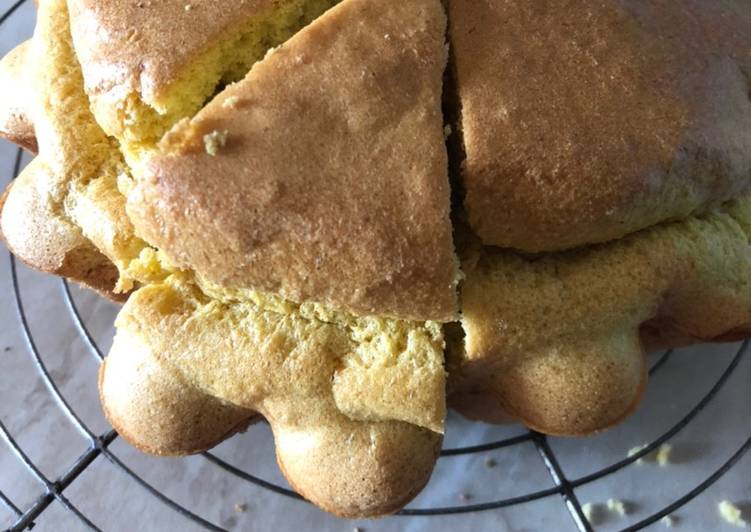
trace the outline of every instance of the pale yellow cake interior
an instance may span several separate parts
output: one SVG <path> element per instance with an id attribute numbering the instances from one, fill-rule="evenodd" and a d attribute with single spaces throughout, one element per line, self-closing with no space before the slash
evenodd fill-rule
<path id="1" fill-rule="evenodd" d="M 181 119 L 195 115 L 222 86 L 243 79 L 255 62 L 262 59 L 269 50 L 283 43 L 329 8 L 336 4 L 339 0 L 291 0 L 283 2 L 275 2 L 269 10 L 253 17 L 236 32 L 219 41 L 184 68 L 178 79 L 156 91 L 153 101 L 146 102 L 138 93 L 131 93 L 126 100 L 120 116 L 121 128 L 111 132 L 121 141 L 126 158 L 132 165 L 139 159 L 142 151 L 151 149 L 173 125 Z"/>
<path id="2" fill-rule="evenodd" d="M 40 143 L 40 157 L 48 168 L 50 177 L 45 185 L 55 208 L 80 227 L 84 235 L 96 245 L 119 269 L 121 276 L 117 291 L 127 292 L 133 288 L 135 282 L 148 282 L 164 278 L 154 250 L 149 249 L 145 242 L 137 237 L 125 212 L 125 199 L 116 186 L 129 172 L 118 149 L 117 142 L 106 135 L 98 125 L 89 109 L 88 99 L 84 91 L 82 74 L 71 42 L 67 11 L 64 2 L 55 1 L 41 7 L 52 16 L 40 16 L 35 37 L 32 42 L 32 51 L 37 60 L 34 68 L 35 86 L 39 92 L 36 96 L 43 103 L 35 111 L 34 120 L 37 137 Z M 60 107 L 67 110 L 63 113 L 59 112 Z"/>

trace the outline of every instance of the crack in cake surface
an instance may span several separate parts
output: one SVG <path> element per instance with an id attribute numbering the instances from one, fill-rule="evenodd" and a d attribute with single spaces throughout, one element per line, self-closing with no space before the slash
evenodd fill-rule
<path id="1" fill-rule="evenodd" d="M 340 0 L 248 0 L 217 5 L 209 1 L 197 1 L 191 10 L 181 12 L 180 2 L 169 0 L 138 8 L 129 3 L 103 3 L 97 0 L 74 0 L 70 3 L 74 39 L 94 113 L 106 132 L 120 140 L 127 160 L 133 165 L 176 123 L 197 113 L 220 88 L 243 78 L 255 63 L 263 58 L 268 50 L 283 43 Z M 174 27 L 154 27 L 151 22 L 167 16 L 172 18 Z M 178 38 L 178 44 L 168 43 L 169 35 Z M 108 39 L 102 40 L 99 36 L 106 30 Z"/>

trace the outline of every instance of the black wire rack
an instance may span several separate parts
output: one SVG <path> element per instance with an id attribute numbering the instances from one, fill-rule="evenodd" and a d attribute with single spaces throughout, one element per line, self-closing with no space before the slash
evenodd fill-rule
<path id="1" fill-rule="evenodd" d="M 220 526 L 197 514 L 156 488 L 127 465 L 110 450 L 110 446 L 119 436 L 113 429 L 97 434 L 84 422 L 61 391 L 39 352 L 24 305 L 16 260 L 8 254 L 14 304 L 29 354 L 48 391 L 68 420 L 88 443 L 81 455 L 56 479 L 47 478 L 27 454 L 4 424 L 0 420 L 0 435 L 17 459 L 31 474 L 38 484 L 39 495 L 30 506 L 22 508 L 0 490 L 0 501 L 16 518 L 9 530 L 17 531 L 32 529 L 37 519 L 56 501 L 75 517 L 83 529 L 100 530 L 98 526 L 66 497 L 65 492 L 99 457 L 103 457 L 152 497 L 161 502 L 167 511 L 177 512 L 197 525 L 209 530 L 224 530 Z M 715 397 L 750 350 L 748 342 L 743 342 L 709 391 L 676 423 L 636 453 L 589 474 L 574 479 L 566 476 L 546 436 L 533 431 L 477 445 L 443 449 L 440 460 L 449 460 L 453 457 L 503 449 L 530 443 L 534 445 L 552 481 L 552 487 L 488 502 L 452 506 L 404 509 L 397 516 L 423 517 L 493 511 L 556 496 L 564 503 L 576 529 L 583 531 L 594 530 L 586 517 L 576 489 L 604 478 L 635 463 L 656 450 L 686 428 Z M 745 442 L 705 479 L 677 499 L 623 530 L 632 531 L 643 529 L 683 507 L 714 484 L 751 449 L 751 426 Z M 307 504 L 298 494 L 284 486 L 262 479 L 224 460 L 212 452 L 205 452 L 203 458 L 228 474 L 279 496 L 299 500 L 299 504 Z M 73 323 L 96 363 L 101 362 L 105 356 L 84 321 L 67 282 L 63 280 L 61 284 L 62 295 Z M 659 356 L 650 368 L 650 376 L 656 374 L 672 356 L 672 351 L 666 351 Z M 17 0 L 0 17 L 0 25 L 6 23 L 27 0 Z M 17 176 L 22 166 L 23 151 L 16 151 L 12 178 Z"/>

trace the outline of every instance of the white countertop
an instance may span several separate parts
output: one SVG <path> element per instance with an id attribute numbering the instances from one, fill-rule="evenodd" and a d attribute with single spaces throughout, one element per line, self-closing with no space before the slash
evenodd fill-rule
<path id="1" fill-rule="evenodd" d="M 65 413 L 49 384 L 53 383 L 78 418 L 96 436 L 110 430 L 100 410 L 97 394 L 98 359 L 76 324 L 68 306 L 61 281 L 17 266 L 19 294 L 40 359 L 50 376 L 47 382 L 25 339 L 18 313 L 8 253 L 3 248 L 0 257 L 0 422 L 45 477 L 54 482 L 84 455 L 94 460 L 61 492 L 71 505 L 102 530 L 202 530 L 200 525 L 164 503 L 121 467 L 119 461 L 165 497 L 216 526 L 231 530 L 301 530 L 362 531 L 547 530 L 577 530 L 562 497 L 556 493 L 531 502 L 455 515 L 395 517 L 374 521 L 351 522 L 333 518 L 309 505 L 258 486 L 200 456 L 181 459 L 155 458 L 141 454 L 118 438 L 109 447 L 111 459 L 92 449 L 90 440 Z M 655 463 L 632 464 L 573 490 L 580 503 L 605 503 L 610 497 L 626 502 L 627 516 L 601 510 L 596 530 L 620 530 L 654 514 L 701 485 L 751 438 L 751 352 L 737 358 L 737 366 L 707 404 L 668 442 L 672 445 L 671 463 L 663 468 Z M 549 438 L 548 443 L 567 479 L 580 479 L 625 458 L 630 448 L 654 440 L 672 429 L 699 404 L 730 365 L 740 347 L 736 344 L 685 349 L 671 355 L 651 380 L 642 408 L 625 424 L 602 435 L 581 439 Z M 497 449 L 442 458 L 427 489 L 408 507 L 413 508 L 464 507 L 498 501 L 556 487 L 533 440 Z M 720 520 L 717 503 L 726 498 L 741 507 L 747 520 L 751 520 L 751 453 L 746 453 L 726 474 L 676 512 L 674 530 L 740 530 Z M 248 474 L 287 487 L 274 462 L 273 443 L 267 426 L 260 424 L 214 449 L 214 455 Z M 20 461 L 6 441 L 0 441 L 0 489 L 22 513 L 43 500 L 46 489 Z M 73 298 L 92 337 L 105 353 L 110 342 L 116 307 L 87 292 L 72 287 Z M 451 415 L 444 447 L 451 448 L 481 444 L 527 433 L 523 427 L 472 424 Z M 0 55 L 32 33 L 33 6 L 30 0 L 0 28 Z M 82 520 L 56 500 L 35 519 L 35 530 L 86 530 Z M 0 140 L 0 185 L 5 186 L 12 177 L 16 149 Z M 12 526 L 18 516 L 0 501 L 0 529 Z M 0 0 L 0 14 L 13 4 L 10 0 Z M 665 530 L 665 524 L 655 523 L 649 530 Z M 488 468 L 488 457 L 496 463 Z"/>

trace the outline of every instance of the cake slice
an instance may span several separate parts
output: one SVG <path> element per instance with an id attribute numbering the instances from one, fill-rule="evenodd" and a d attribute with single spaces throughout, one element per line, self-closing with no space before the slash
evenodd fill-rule
<path id="1" fill-rule="evenodd" d="M 39 156 L 7 191 L 0 221 L 0 228 L 10 248 L 26 263 L 40 270 L 57 273 L 103 290 L 102 281 L 89 273 L 107 271 L 107 293 L 120 299 L 138 282 L 161 277 L 151 252 L 141 256 L 147 245 L 136 236 L 125 212 L 125 198 L 118 190 L 118 180 L 127 174 L 127 168 L 115 142 L 104 134 L 91 113 L 80 70 L 72 45 L 65 0 L 47 0 L 40 4 L 34 36 L 27 50 L 26 70 L 21 77 L 27 80 L 31 89 L 27 94 L 28 112 L 39 147 Z M 78 256 L 86 248 L 86 257 L 96 258 L 96 267 L 68 258 L 64 270 L 57 266 L 66 257 Z M 35 232 L 34 227 L 46 229 Z"/>
<path id="2" fill-rule="evenodd" d="M 279 464 L 290 484 L 304 496 L 329 512 L 348 517 L 378 516 L 398 510 L 426 484 L 439 453 L 445 412 L 442 326 L 428 316 L 454 316 L 456 268 L 448 219 L 448 194 L 439 91 L 445 57 L 445 19 L 440 0 L 344 0 L 255 67 L 245 80 L 227 89 L 193 119 L 172 130 L 129 193 L 129 209 L 144 237 L 186 270 L 135 291 L 117 319 L 117 335 L 99 376 L 102 401 L 109 420 L 131 443 L 151 452 L 176 454 L 199 451 L 243 426 L 256 411 L 268 420 L 274 433 Z M 242 288 L 256 271 L 279 281 L 288 293 L 304 267 L 315 286 L 333 286 L 332 292 L 302 292 L 314 301 L 330 299 L 331 308 L 310 302 L 299 304 Z M 408 286 L 398 270 L 378 271 L 385 264 L 380 251 L 408 272 L 423 257 L 429 269 L 435 260 L 446 280 Z M 346 307 L 420 317 L 416 322 L 342 312 Z M 349 296 L 359 288 L 347 275 L 348 270 L 369 272 L 362 280 L 364 290 L 378 276 L 377 290 Z M 162 237 L 159 220 L 184 227 L 175 239 Z M 407 256 L 391 249 L 392 240 L 416 246 Z M 319 235 L 317 239 L 294 241 L 292 235 Z M 379 297 L 389 285 L 396 296 Z M 361 255 L 342 255 L 349 245 Z M 392 205 L 375 205 L 369 194 Z M 257 260 L 242 255 L 260 249 Z M 258 241 L 245 249 L 247 234 Z M 174 420 L 175 415 L 186 416 L 195 423 Z M 234 267 L 245 277 L 227 276 Z M 401 225 L 387 226 L 391 216 Z"/>
<path id="3" fill-rule="evenodd" d="M 88 107 L 81 74 L 71 42 L 65 0 L 44 0 L 40 6 L 29 75 L 35 80 L 34 121 L 41 144 L 41 154 L 3 196 L 0 224 L 9 247 L 27 263 L 39 269 L 69 277 L 121 298 L 138 286 L 161 282 L 177 270 L 153 247 L 137 236 L 125 212 L 125 197 L 119 190 L 128 191 L 128 167 L 113 141 L 102 132 Z M 332 386 L 337 409 L 356 418 L 386 417 L 403 420 L 441 433 L 445 410 L 441 327 L 424 319 L 407 321 L 373 318 L 361 325 L 353 315 L 309 302 L 302 305 L 230 286 L 221 286 L 195 277 L 190 266 L 181 273 L 184 284 L 201 287 L 210 297 L 243 305 L 247 312 L 260 316 L 266 309 L 281 315 L 303 317 L 323 327 L 344 328 L 352 333 L 352 349 L 346 353 Z M 410 13 L 416 19 L 438 24 L 433 34 L 442 50 L 444 19 L 436 4 Z M 422 345 L 425 349 L 412 352 L 411 336 L 429 330 L 435 343 Z M 412 386 L 411 405 L 405 405 L 387 386 Z M 379 341 L 382 333 L 390 340 Z M 164 441 L 174 441 L 166 434 Z"/>
<path id="4" fill-rule="evenodd" d="M 453 250 L 446 154 L 441 107 L 442 78 L 446 61 L 444 12 L 430 2 L 408 2 L 409 8 L 390 1 L 354 1 L 348 2 L 347 10 L 335 8 L 325 14 L 325 22 L 311 25 L 257 63 L 245 79 L 226 88 L 190 121 L 183 121 L 167 134 L 136 179 L 128 199 L 128 212 L 139 234 L 158 248 L 178 267 L 194 269 L 201 279 L 220 287 L 247 289 L 276 294 L 295 302 L 314 301 L 359 315 L 380 315 L 406 319 L 448 321 L 457 316 L 456 286 L 459 273 Z"/>

